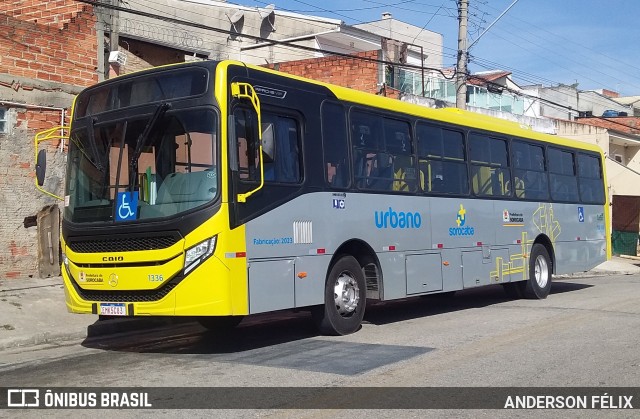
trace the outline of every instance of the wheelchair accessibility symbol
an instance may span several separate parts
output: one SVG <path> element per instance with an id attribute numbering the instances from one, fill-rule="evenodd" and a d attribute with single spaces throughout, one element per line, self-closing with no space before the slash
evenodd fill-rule
<path id="1" fill-rule="evenodd" d="M 132 220 L 136 219 L 136 215 L 138 202 L 138 192 L 137 191 L 133 192 L 119 192 L 117 195 L 116 221 L 121 221 Z"/>
<path id="2" fill-rule="evenodd" d="M 581 223 L 585 221 L 584 214 L 584 208 L 582 207 L 578 207 L 578 221 L 581 222 Z"/>

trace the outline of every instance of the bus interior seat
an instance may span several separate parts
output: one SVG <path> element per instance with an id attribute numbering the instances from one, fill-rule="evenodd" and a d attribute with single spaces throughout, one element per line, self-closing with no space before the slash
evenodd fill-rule
<path id="1" fill-rule="evenodd" d="M 155 205 L 149 205 L 140 208 L 140 218 L 146 218 L 160 216 L 164 216 L 181 212 L 204 204 L 210 201 L 215 196 L 216 190 L 216 174 L 212 171 L 198 171 L 200 172 L 180 173 L 171 173 L 164 180 L 159 188 Z"/>
<path id="2" fill-rule="evenodd" d="M 362 188 L 366 187 L 367 180 L 372 170 L 374 165 L 375 153 L 370 150 L 362 149 L 354 149 L 354 176 L 358 187 Z"/>
<path id="3" fill-rule="evenodd" d="M 367 180 L 368 188 L 382 190 L 391 190 L 393 185 L 394 178 L 393 163 L 393 156 L 387 153 L 380 152 L 375 156 L 374 165 Z"/>
<path id="4" fill-rule="evenodd" d="M 335 173 L 331 181 L 331 186 L 340 188 L 348 186 L 349 181 L 349 177 L 348 166 L 344 160 L 335 164 Z"/>
<path id="5" fill-rule="evenodd" d="M 416 171 L 413 164 L 413 157 L 406 155 L 397 155 L 393 161 L 394 184 L 392 189 L 399 191 L 415 191 L 417 184 L 417 180 Z"/>

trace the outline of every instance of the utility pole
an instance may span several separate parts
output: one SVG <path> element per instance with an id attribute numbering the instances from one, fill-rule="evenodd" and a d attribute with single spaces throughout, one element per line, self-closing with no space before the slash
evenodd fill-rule
<path id="1" fill-rule="evenodd" d="M 469 0 L 458 0 L 459 29 L 458 40 L 457 73 L 456 71 L 456 107 L 460 109 L 466 109 L 466 95 L 467 91 L 466 84 L 466 79 L 468 55 L 467 40 L 468 10 L 468 4 Z"/>
<path id="2" fill-rule="evenodd" d="M 119 51 L 119 42 L 118 23 L 119 11 L 114 9 L 109 12 L 111 13 L 110 20 L 110 52 L 115 52 Z M 114 63 L 110 61 L 110 67 L 109 71 L 108 78 L 112 78 L 120 74 L 120 68 L 118 63 Z M 114 6 L 118 6 L 118 0 L 111 0 L 111 4 Z"/>

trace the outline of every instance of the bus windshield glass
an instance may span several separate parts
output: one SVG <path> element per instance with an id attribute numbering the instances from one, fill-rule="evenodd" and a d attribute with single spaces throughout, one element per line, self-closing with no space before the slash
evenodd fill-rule
<path id="1" fill-rule="evenodd" d="M 98 123 L 91 121 L 72 130 L 70 140 L 66 180 L 64 218 L 75 223 L 100 222 L 128 222 L 176 215 L 211 202 L 218 197 L 217 148 L 217 115 L 212 108 L 189 109 L 173 111 L 167 103 L 159 103 L 151 115 L 134 115 L 130 118 Z"/>

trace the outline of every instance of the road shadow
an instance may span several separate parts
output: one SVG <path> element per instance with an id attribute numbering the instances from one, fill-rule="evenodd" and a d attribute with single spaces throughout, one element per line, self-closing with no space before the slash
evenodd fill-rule
<path id="1" fill-rule="evenodd" d="M 514 300 L 507 296 L 501 284 L 463 290 L 453 293 L 436 294 L 370 304 L 365 315 L 365 321 L 376 325 L 381 325 L 424 317 L 431 316 L 476 308 L 481 308 Z M 586 284 L 569 282 L 554 282 L 551 291 L 551 295 L 580 290 L 594 286 Z"/>
<path id="2" fill-rule="evenodd" d="M 127 322 L 126 331 L 110 334 L 90 334 L 81 344 L 85 347 L 109 351 L 147 353 L 204 354 L 219 354 L 243 352 L 311 338 L 318 335 L 308 312 L 298 312 L 285 311 L 247 317 L 235 329 L 212 331 L 204 328 L 192 318 L 171 319 L 157 320 L 153 322 L 145 321 L 140 328 L 136 323 L 138 319 L 107 320 L 107 322 Z M 92 327 L 105 327 L 96 322 Z"/>
<path id="3" fill-rule="evenodd" d="M 224 331 L 209 331 L 190 318 L 175 319 L 139 318 L 115 319 L 99 322 L 89 327 L 88 338 L 81 343 L 85 347 L 108 351 L 142 353 L 203 354 L 231 354 L 244 353 L 258 349 L 283 345 L 318 337 L 318 333 L 314 326 L 309 311 L 284 311 L 247 316 L 236 329 Z M 500 285 L 459 291 L 454 294 L 436 294 L 428 296 L 414 297 L 385 302 L 368 303 L 363 323 L 382 325 L 458 311 L 485 307 L 510 301 Z M 562 281 L 553 283 L 551 295 L 582 290 L 594 286 L 586 284 Z"/>

